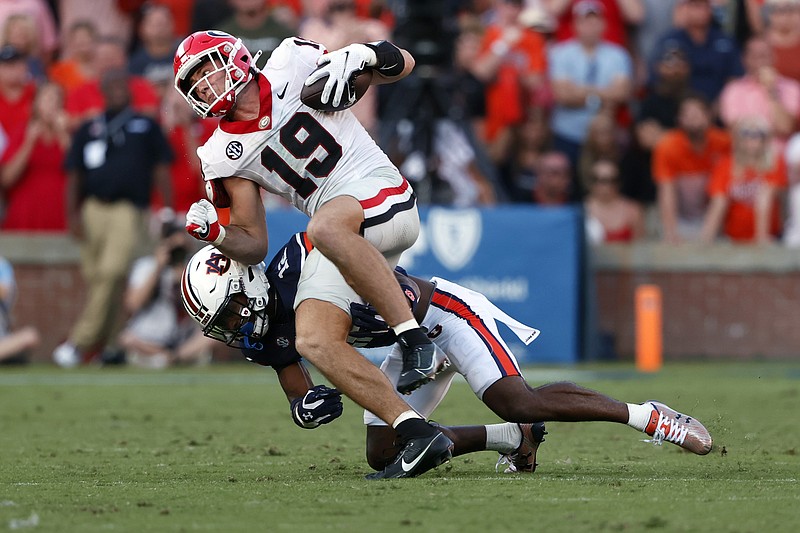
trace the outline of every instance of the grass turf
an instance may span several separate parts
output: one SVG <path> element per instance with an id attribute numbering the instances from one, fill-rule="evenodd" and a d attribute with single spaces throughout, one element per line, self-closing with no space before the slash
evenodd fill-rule
<path id="1" fill-rule="evenodd" d="M 312 432 L 292 425 L 286 402 L 271 371 L 243 365 L 155 372 L 105 368 L 62 372 L 47 366 L 0 371 L 0 529 L 29 529 L 39 531 L 420 531 L 432 532 L 511 531 L 800 531 L 800 424 L 800 364 L 710 364 L 670 365 L 657 375 L 637 375 L 627 366 L 578 367 L 571 369 L 528 369 L 526 374 L 532 385 L 565 378 L 630 402 L 656 398 L 703 421 L 715 437 L 715 449 L 706 457 L 693 456 L 670 444 L 658 448 L 640 441 L 644 436 L 622 425 L 599 423 L 548 423 L 548 439 L 539 451 L 539 467 L 534 475 L 503 475 L 494 472 L 495 452 L 485 452 L 460 457 L 414 480 L 367 481 L 361 410 L 346 400 L 343 418 Z M 433 418 L 442 423 L 460 425 L 497 422 L 459 378 Z"/>

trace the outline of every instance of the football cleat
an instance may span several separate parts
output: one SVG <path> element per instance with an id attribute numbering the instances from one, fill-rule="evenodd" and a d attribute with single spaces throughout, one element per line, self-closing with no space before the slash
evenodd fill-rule
<path id="1" fill-rule="evenodd" d="M 662 445 L 664 441 L 670 442 L 696 454 L 703 455 L 708 454 L 712 448 L 712 439 L 707 429 L 698 420 L 674 410 L 662 403 L 652 400 L 647 402 L 653 407 L 649 422 L 643 432 L 652 437 L 644 442 L 651 442 L 655 445 Z"/>
<path id="2" fill-rule="evenodd" d="M 533 473 L 538 465 L 536 462 L 536 455 L 539 445 L 545 440 L 544 435 L 546 435 L 545 424 L 542 422 L 527 424 L 517 424 L 522 433 L 520 445 L 512 452 L 508 454 L 501 454 L 496 465 L 496 471 L 502 465 L 509 465 L 503 473 L 514 473 L 518 472 L 527 473 Z"/>
<path id="3" fill-rule="evenodd" d="M 408 478 L 415 477 L 436 467 L 452 458 L 454 443 L 441 432 L 437 431 L 431 436 L 408 439 L 393 462 L 386 466 L 383 470 L 367 475 L 366 478 L 371 480 L 378 479 Z"/>
<path id="4" fill-rule="evenodd" d="M 402 352 L 403 364 L 396 388 L 401 394 L 408 394 L 434 379 L 437 373 L 441 372 L 450 364 L 443 352 L 431 343 L 427 344 L 409 345 L 399 342 Z"/>

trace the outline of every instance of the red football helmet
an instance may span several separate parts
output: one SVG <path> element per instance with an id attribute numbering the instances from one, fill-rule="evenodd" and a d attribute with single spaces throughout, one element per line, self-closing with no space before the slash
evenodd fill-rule
<path id="1" fill-rule="evenodd" d="M 255 73 L 255 62 L 260 52 L 254 58 L 240 40 L 227 33 L 215 30 L 195 32 L 180 43 L 174 57 L 175 88 L 187 101 L 195 112 L 202 117 L 223 116 L 233 108 L 236 96 Z M 197 92 L 197 88 L 203 84 L 208 84 L 215 99 L 209 103 L 202 100 Z M 215 88 L 208 80 L 218 72 L 225 72 L 225 86 L 221 91 Z M 190 78 L 197 70 L 208 62 L 208 69 L 199 80 L 192 84 Z"/>

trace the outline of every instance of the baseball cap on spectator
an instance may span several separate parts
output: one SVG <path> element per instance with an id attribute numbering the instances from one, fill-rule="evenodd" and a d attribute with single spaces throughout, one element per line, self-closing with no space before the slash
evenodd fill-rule
<path id="1" fill-rule="evenodd" d="M 15 47 L 11 45 L 4 45 L 0 50 L 0 62 L 5 63 L 24 59 L 25 55 L 20 50 Z"/>
<path id="2" fill-rule="evenodd" d="M 526 8 L 519 14 L 518 22 L 524 26 L 540 32 L 549 33 L 555 30 L 556 23 L 553 17 L 549 14 L 545 8 L 538 5 L 534 5 Z"/>
<path id="3" fill-rule="evenodd" d="M 581 0 L 575 4 L 572 11 L 574 17 L 584 17 L 589 15 L 602 16 L 605 14 L 605 8 L 602 3 L 597 0 Z"/>

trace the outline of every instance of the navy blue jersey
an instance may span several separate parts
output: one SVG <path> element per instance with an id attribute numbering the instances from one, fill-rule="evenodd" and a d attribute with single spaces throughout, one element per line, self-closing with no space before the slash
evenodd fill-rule
<path id="1" fill-rule="evenodd" d="M 295 323 L 294 302 L 301 271 L 306 258 L 313 247 L 304 232 L 293 235 L 285 246 L 279 250 L 267 267 L 266 275 L 270 285 L 269 294 L 270 321 L 268 331 L 260 341 L 251 347 L 242 350 L 247 359 L 258 364 L 279 369 L 300 361 L 301 357 L 295 347 Z M 370 348 L 390 346 L 397 340 L 395 334 L 370 305 L 352 304 L 351 309 L 354 325 L 347 342 L 357 348 Z M 400 284 L 414 307 L 418 296 L 411 286 Z M 398 273 L 406 276 L 405 270 L 397 266 Z"/>
<path id="2" fill-rule="evenodd" d="M 270 285 L 269 294 L 270 321 L 267 333 L 253 348 L 242 350 L 247 359 L 260 365 L 273 367 L 277 370 L 300 361 L 301 358 L 295 347 L 295 315 L 293 306 L 302 267 L 308 254 L 312 247 L 304 232 L 293 235 L 284 247 L 280 249 L 266 268 L 266 275 Z"/>

